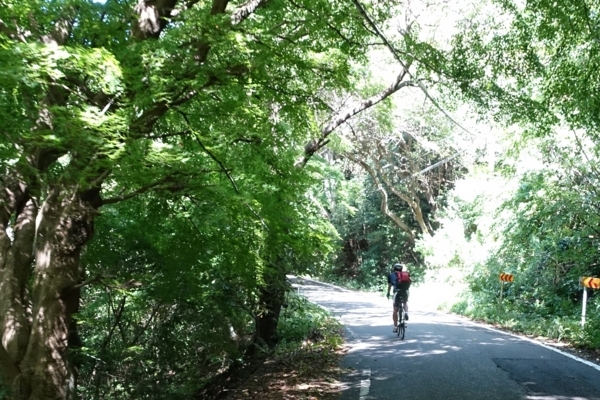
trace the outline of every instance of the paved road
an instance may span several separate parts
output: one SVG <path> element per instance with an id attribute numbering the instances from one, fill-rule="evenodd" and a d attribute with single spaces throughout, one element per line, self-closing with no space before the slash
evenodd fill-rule
<path id="1" fill-rule="evenodd" d="M 299 280 L 300 293 L 329 310 L 345 325 L 348 351 L 343 364 L 352 370 L 345 378 L 341 400 L 397 399 L 416 400 L 478 400 L 482 399 L 523 400 L 600 400 L 600 369 L 592 364 L 578 360 L 536 344 L 527 339 L 492 330 L 462 318 L 411 305 L 410 320 L 404 341 L 392 333 L 391 303 L 377 294 L 351 292 L 309 280 Z"/>

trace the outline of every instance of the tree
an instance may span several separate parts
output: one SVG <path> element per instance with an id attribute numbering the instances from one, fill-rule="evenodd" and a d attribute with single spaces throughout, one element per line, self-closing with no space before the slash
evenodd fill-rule
<path id="1" fill-rule="evenodd" d="M 347 151 L 344 156 L 358 164 L 369 174 L 381 196 L 381 212 L 388 217 L 407 234 L 408 241 L 414 245 L 416 234 L 408 223 L 391 210 L 388 204 L 389 192 L 407 205 L 420 230 L 421 234 L 427 236 L 433 234 L 433 229 L 423 212 L 422 205 L 424 199 L 432 217 L 436 208 L 436 199 L 448 184 L 453 181 L 453 166 L 449 159 L 432 158 L 427 154 L 427 148 L 423 148 L 417 135 L 404 131 L 400 134 L 382 135 L 378 138 L 371 130 L 370 135 L 364 136 L 362 140 L 357 140 L 359 145 L 353 153 Z"/>
<path id="2" fill-rule="evenodd" d="M 76 385 L 76 367 L 67 350 L 80 346 L 74 314 L 78 311 L 81 288 L 87 284 L 80 260 L 83 248 L 93 237 L 95 221 L 103 207 L 153 192 L 176 196 L 192 195 L 213 205 L 231 201 L 270 227 L 262 257 L 267 262 L 262 303 L 267 305 L 257 335 L 268 342 L 272 341 L 281 297 L 278 287 L 288 267 L 282 264 L 282 248 L 292 236 L 297 244 L 303 236 L 290 233 L 291 224 L 299 219 L 278 212 L 291 210 L 303 188 L 306 172 L 293 166 L 303 153 L 306 161 L 336 127 L 374 102 L 364 102 L 336 116 L 323 129 L 317 129 L 314 112 L 329 112 L 319 93 L 347 87 L 351 60 L 364 61 L 362 51 L 371 34 L 359 14 L 339 1 L 199 1 L 155 0 L 94 2 L 81 0 L 73 1 L 10 2 L 0 12 L 0 118 L 3 123 L 1 139 L 0 222 L 0 375 L 16 399 L 62 399 L 70 397 Z M 311 137 L 322 137 L 317 146 L 301 147 Z M 395 82 L 379 98 L 385 98 L 399 89 Z M 282 181 L 286 181 L 286 190 L 279 190 Z"/>

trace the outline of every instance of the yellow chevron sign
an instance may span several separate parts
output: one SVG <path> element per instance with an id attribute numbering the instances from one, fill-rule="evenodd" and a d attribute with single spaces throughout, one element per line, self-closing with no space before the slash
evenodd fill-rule
<path id="1" fill-rule="evenodd" d="M 514 280 L 514 275 L 510 274 L 502 273 L 500 275 L 500 280 L 504 282 L 513 282 Z"/>
<path id="2" fill-rule="evenodd" d="M 581 277 L 580 280 L 581 285 L 585 287 L 597 289 L 600 288 L 600 278 L 588 277 Z"/>

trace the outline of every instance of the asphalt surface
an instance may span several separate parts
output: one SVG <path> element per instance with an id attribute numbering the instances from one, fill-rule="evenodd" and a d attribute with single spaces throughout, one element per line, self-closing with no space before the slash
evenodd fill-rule
<path id="1" fill-rule="evenodd" d="M 409 302 L 409 319 L 405 340 L 400 340 L 392 331 L 392 303 L 378 294 L 355 292 L 304 279 L 291 279 L 301 294 L 332 312 L 345 326 L 348 351 L 342 363 L 349 371 L 344 378 L 341 400 L 396 399 L 419 400 L 473 400 L 486 399 L 519 400 L 600 400 L 600 367 L 573 358 L 539 345 L 526 338 L 493 330 L 460 317 L 439 312 Z"/>

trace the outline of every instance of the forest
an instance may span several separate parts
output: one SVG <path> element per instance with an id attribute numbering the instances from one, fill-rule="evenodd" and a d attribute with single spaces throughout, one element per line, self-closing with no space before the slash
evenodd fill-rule
<path id="1" fill-rule="evenodd" d="M 0 0 L 0 398 L 15 400 L 70 399 L 192 399 L 227 371 L 303 340 L 325 316 L 291 294 L 287 275 L 307 275 L 355 289 L 382 291 L 392 263 L 407 264 L 416 284 L 436 278 L 461 293 L 446 309 L 517 331 L 553 338 L 591 349 L 600 348 L 600 303 L 589 288 L 586 325 L 580 324 L 583 292 L 580 277 L 600 277 L 600 135 L 600 0 L 493 0 L 460 2 L 389 0 Z M 514 282 L 501 286 L 500 273 L 514 274 Z"/>

